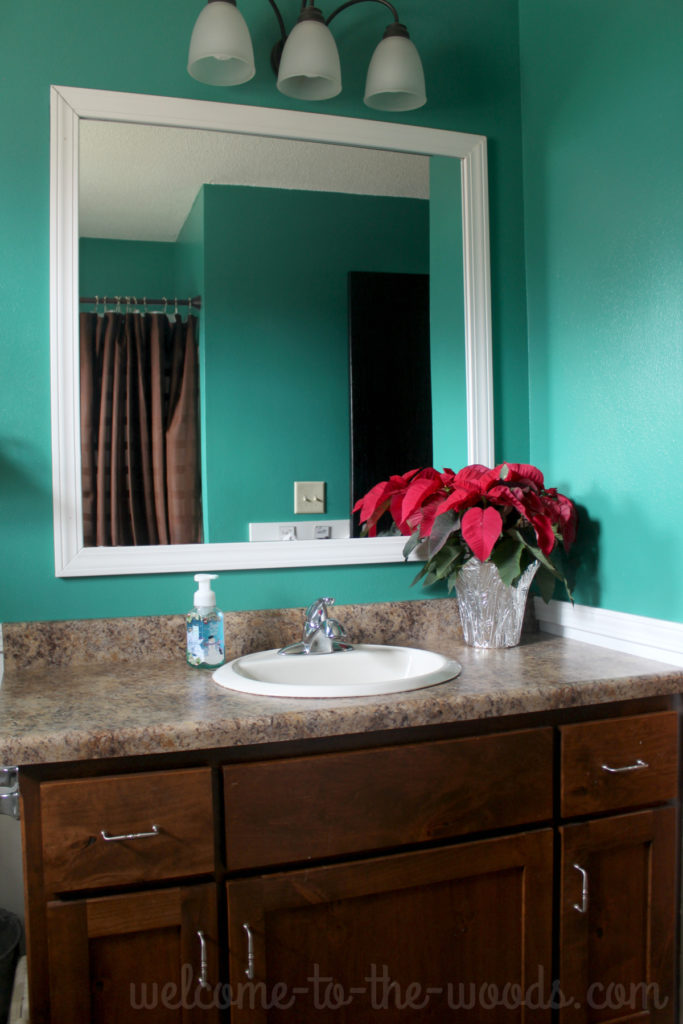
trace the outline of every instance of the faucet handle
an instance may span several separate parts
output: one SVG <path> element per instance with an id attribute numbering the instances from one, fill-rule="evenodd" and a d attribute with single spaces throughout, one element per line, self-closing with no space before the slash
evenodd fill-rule
<path id="1" fill-rule="evenodd" d="M 323 625 L 327 618 L 327 607 L 334 604 L 334 598 L 328 597 L 321 597 L 316 600 L 306 609 L 305 616 L 306 624 L 314 628 L 318 628 Z"/>
<path id="2" fill-rule="evenodd" d="M 325 623 L 323 629 L 324 634 L 329 638 L 342 640 L 346 638 L 346 630 L 338 620 L 333 618 L 328 618 Z"/>
<path id="3" fill-rule="evenodd" d="M 305 612 L 305 619 L 303 631 L 303 639 L 299 642 L 288 645 L 280 650 L 279 654 L 325 654 L 352 650 L 352 645 L 345 642 L 346 632 L 341 623 L 336 619 L 328 617 L 327 609 L 334 604 L 334 599 L 330 597 L 321 597 L 308 606 Z"/>

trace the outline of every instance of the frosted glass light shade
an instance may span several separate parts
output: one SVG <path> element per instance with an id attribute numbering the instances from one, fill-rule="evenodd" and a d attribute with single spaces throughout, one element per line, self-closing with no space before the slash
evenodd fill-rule
<path id="1" fill-rule="evenodd" d="M 405 30 L 401 33 L 391 26 L 376 48 L 370 62 L 367 75 L 364 101 L 366 105 L 374 109 L 390 111 L 404 111 L 418 108 L 426 103 L 426 95 L 424 73 L 419 53 Z"/>
<path id="2" fill-rule="evenodd" d="M 227 86 L 240 84 L 252 78 L 255 73 L 253 46 L 246 22 L 234 3 L 227 0 L 210 0 L 203 9 L 198 17 L 193 30 L 190 43 L 187 70 L 192 77 L 205 84 Z"/>
<path id="3" fill-rule="evenodd" d="M 331 98 L 339 94 L 342 88 L 340 62 L 336 44 L 330 30 L 321 18 L 305 17 L 299 20 L 288 37 L 281 56 L 277 84 L 278 90 L 285 95 L 301 100 L 322 100 Z M 314 10 L 309 8 L 304 11 Z"/>

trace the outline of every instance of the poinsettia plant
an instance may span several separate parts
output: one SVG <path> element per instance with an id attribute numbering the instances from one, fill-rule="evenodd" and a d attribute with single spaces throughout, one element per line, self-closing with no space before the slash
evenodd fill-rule
<path id="1" fill-rule="evenodd" d="M 425 562 L 414 582 L 422 579 L 424 586 L 445 579 L 450 592 L 461 567 L 473 557 L 495 563 L 504 583 L 515 586 L 526 569 L 536 560 L 540 564 L 535 580 L 545 601 L 550 600 L 557 579 L 563 583 L 570 599 L 572 595 L 563 565 L 562 551 L 567 552 L 575 540 L 577 516 L 573 502 L 554 488 L 546 488 L 542 471 L 529 464 L 502 463 L 492 469 L 478 464 L 469 465 L 458 471 L 423 468 L 395 476 L 374 486 L 353 508 L 359 512 L 364 534 L 375 537 L 379 520 L 387 512 L 402 534 L 410 537 L 403 550 L 406 558 L 414 551 Z"/>

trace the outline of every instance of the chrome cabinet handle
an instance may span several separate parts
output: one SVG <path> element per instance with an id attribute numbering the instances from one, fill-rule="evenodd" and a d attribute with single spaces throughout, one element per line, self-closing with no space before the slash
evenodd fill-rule
<path id="1" fill-rule="evenodd" d="M 206 941 L 204 933 L 201 929 L 196 932 L 200 945 L 200 972 L 198 982 L 199 987 L 203 989 L 209 988 L 208 977 L 208 965 Z"/>
<path id="2" fill-rule="evenodd" d="M 587 871 L 574 862 L 573 867 L 581 874 L 582 882 L 581 904 L 577 903 L 573 904 L 573 909 L 582 914 L 585 914 L 588 908 L 588 878 Z"/>
<path id="3" fill-rule="evenodd" d="M 606 764 L 601 765 L 602 770 L 611 773 L 619 773 L 628 772 L 641 769 L 648 768 L 650 765 L 641 759 L 637 759 L 635 763 L 621 767 L 613 767 Z"/>
<path id="4" fill-rule="evenodd" d="M 101 830 L 100 834 L 103 840 L 108 841 L 137 840 L 138 839 L 152 837 L 160 834 L 160 829 L 158 825 L 154 824 L 150 831 L 125 834 L 113 835 L 105 830 Z"/>
<path id="5" fill-rule="evenodd" d="M 255 960 L 253 934 L 250 927 L 247 923 L 243 923 L 243 930 L 245 931 L 247 939 L 247 966 L 245 970 L 245 975 L 249 980 L 253 980 L 255 973 Z"/>

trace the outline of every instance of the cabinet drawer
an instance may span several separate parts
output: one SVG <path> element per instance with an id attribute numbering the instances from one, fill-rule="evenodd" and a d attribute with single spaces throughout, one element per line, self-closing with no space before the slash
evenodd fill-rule
<path id="1" fill-rule="evenodd" d="M 230 871 L 388 848 L 546 820 L 552 816 L 552 729 L 542 728 L 509 733 L 224 767 L 227 866 Z"/>
<path id="2" fill-rule="evenodd" d="M 675 798 L 677 790 L 678 758 L 678 723 L 676 711 L 658 713 L 601 721 L 580 723 L 561 727 L 561 814 L 566 817 L 669 801 Z"/>
<path id="3" fill-rule="evenodd" d="M 41 788 L 43 868 L 47 893 L 80 890 L 182 877 L 213 872 L 214 864 L 212 797 L 210 768 L 199 768 L 42 783 Z"/>

